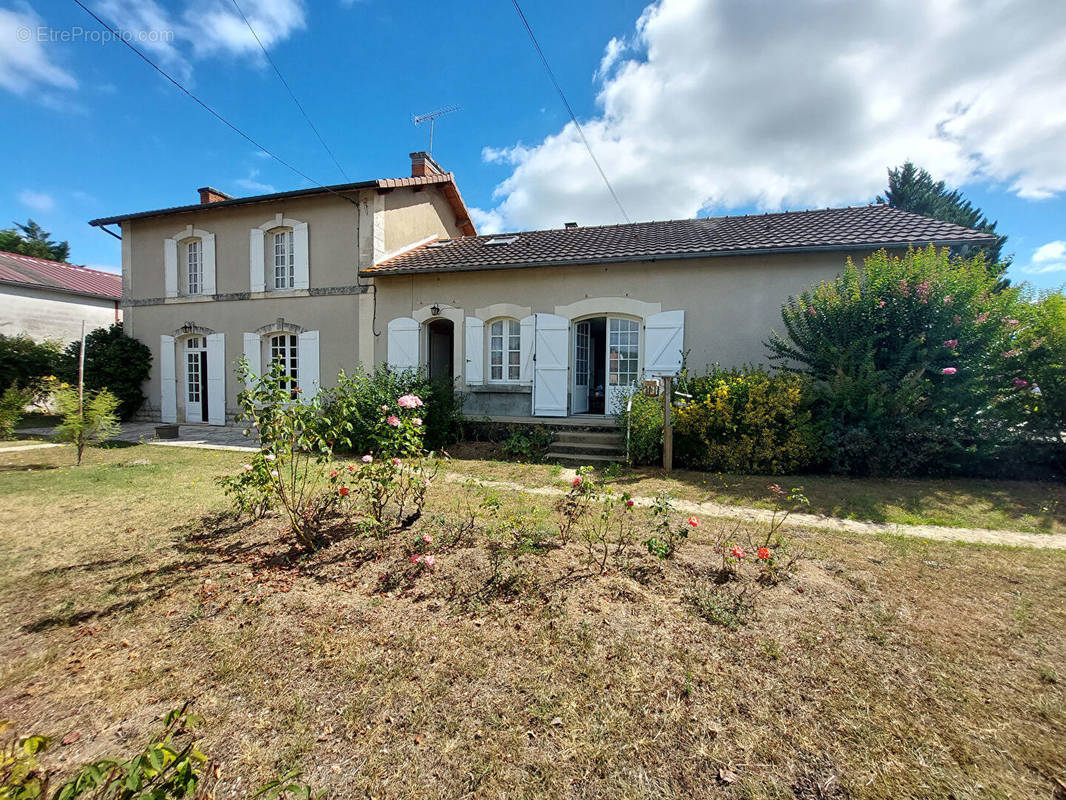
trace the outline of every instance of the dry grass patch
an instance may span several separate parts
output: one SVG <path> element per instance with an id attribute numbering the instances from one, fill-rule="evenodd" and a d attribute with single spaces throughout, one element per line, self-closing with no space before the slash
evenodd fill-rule
<path id="1" fill-rule="evenodd" d="M 499 508 L 468 530 L 460 520 L 484 495 L 463 485 L 440 484 L 419 526 L 378 547 L 364 538 L 343 538 L 307 557 L 280 540 L 277 518 L 246 526 L 218 516 L 225 503 L 210 477 L 240 463 L 240 455 L 140 446 L 92 453 L 92 464 L 79 470 L 45 468 L 63 459 L 53 451 L 4 455 L 0 477 L 0 717 L 15 718 L 23 729 L 82 738 L 52 753 L 63 767 L 97 755 L 127 753 L 151 730 L 153 716 L 193 695 L 222 775 L 218 798 L 238 797 L 264 779 L 295 766 L 332 797 L 820 798 L 1052 797 L 1054 780 L 1066 778 L 1066 687 L 1057 673 L 1066 661 L 1066 553 L 950 545 L 890 537 L 854 539 L 800 530 L 792 532 L 808 556 L 793 579 L 762 594 L 752 621 L 735 630 L 707 623 L 684 598 L 695 587 L 711 587 L 717 557 L 705 543 L 727 522 L 708 521 L 672 563 L 637 553 L 602 576 L 587 569 L 582 546 L 512 548 L 514 528 L 547 537 L 555 521 L 546 499 L 496 492 Z M 436 568 L 411 565 L 408 549 L 424 532 L 433 535 Z"/>

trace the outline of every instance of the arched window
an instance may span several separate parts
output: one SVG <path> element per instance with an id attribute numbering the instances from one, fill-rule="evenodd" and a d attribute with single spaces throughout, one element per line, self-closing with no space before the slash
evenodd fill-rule
<path id="1" fill-rule="evenodd" d="M 278 228 L 268 232 L 273 282 L 272 286 L 276 290 L 292 289 L 295 285 L 295 254 L 293 228 Z"/>
<path id="2" fill-rule="evenodd" d="M 299 336 L 294 333 L 280 332 L 270 335 L 267 339 L 269 365 L 279 364 L 283 373 L 287 377 L 294 388 L 299 385 L 298 381 L 300 376 L 299 365 Z"/>
<path id="3" fill-rule="evenodd" d="M 488 377 L 491 382 L 518 382 L 521 377 L 521 325 L 517 319 L 497 319 L 488 325 L 488 353 L 489 373 Z"/>
<path id="4" fill-rule="evenodd" d="M 180 245 L 184 292 L 189 295 L 200 295 L 203 291 L 204 266 L 203 259 L 203 244 L 201 239 L 196 237 L 183 240 Z"/>

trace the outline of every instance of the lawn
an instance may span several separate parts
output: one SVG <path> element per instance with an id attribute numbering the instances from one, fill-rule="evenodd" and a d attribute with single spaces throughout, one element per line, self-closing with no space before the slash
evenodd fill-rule
<path id="1" fill-rule="evenodd" d="M 766 508 L 773 507 L 767 484 L 776 483 L 787 489 L 801 486 L 813 513 L 849 519 L 904 524 L 993 529 L 1043 533 L 1066 533 L 1066 483 L 975 479 L 933 479 L 855 478 L 819 475 L 779 476 L 748 476 L 715 474 L 677 469 L 668 475 L 659 468 L 620 469 L 611 482 L 622 490 L 649 496 L 664 488 L 687 500 Z M 560 467 L 548 464 L 517 464 L 490 460 L 492 448 L 484 445 L 458 446 L 453 467 L 471 475 L 491 475 L 497 479 L 541 485 L 555 485 L 562 480 Z"/>
<path id="2" fill-rule="evenodd" d="M 332 798 L 676 798 L 993 798 L 1053 796 L 1066 771 L 1066 552 L 941 544 L 897 537 L 854 537 L 797 529 L 789 533 L 804 555 L 793 578 L 760 594 L 755 616 L 736 628 L 710 623 L 686 599 L 694 590 L 711 591 L 717 557 L 707 542 L 737 523 L 706 519 L 673 560 L 661 562 L 638 549 L 602 574 L 588 568 L 583 545 L 514 547 L 514 541 L 545 542 L 556 533 L 552 498 L 485 490 L 437 479 L 426 513 L 414 528 L 381 545 L 360 536 L 341 537 L 315 554 L 301 557 L 282 537 L 279 519 L 235 523 L 212 476 L 239 467 L 243 454 L 136 445 L 87 451 L 86 466 L 75 470 L 69 448 L 0 454 L 0 713 L 22 729 L 67 739 L 45 757 L 61 771 L 94 756 L 130 754 L 153 728 L 153 717 L 191 697 L 204 721 L 204 748 L 218 762 L 217 798 L 243 798 L 261 781 L 295 767 Z M 435 569 L 416 568 L 407 558 L 409 544 L 424 534 L 434 535 Z M 511 466 L 489 464 L 483 477 L 501 477 Z M 683 478 L 670 484 L 680 491 L 706 491 Z M 450 468 L 479 472 L 470 461 Z"/>

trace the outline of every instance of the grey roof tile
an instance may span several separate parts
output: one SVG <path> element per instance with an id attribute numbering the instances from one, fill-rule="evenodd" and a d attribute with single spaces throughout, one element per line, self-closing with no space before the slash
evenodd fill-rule
<path id="1" fill-rule="evenodd" d="M 830 209 L 543 230 L 485 236 L 472 236 L 422 245 L 363 271 L 369 275 L 401 274 L 643 260 L 772 252 L 863 249 L 906 246 L 979 244 L 991 242 L 994 236 L 882 205 Z M 518 236 L 511 244 L 488 245 L 492 239 Z"/>

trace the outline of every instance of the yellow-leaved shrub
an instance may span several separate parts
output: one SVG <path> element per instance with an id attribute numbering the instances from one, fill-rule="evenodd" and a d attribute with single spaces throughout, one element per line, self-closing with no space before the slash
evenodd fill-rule
<path id="1" fill-rule="evenodd" d="M 805 398 L 805 383 L 801 376 L 793 374 L 772 374 L 760 367 L 734 370 L 715 370 L 706 375 L 690 379 L 686 387 L 694 398 L 676 412 L 676 448 L 679 460 L 687 466 L 710 471 L 737 473 L 777 474 L 793 473 L 811 465 L 817 458 L 817 439 Z"/>

